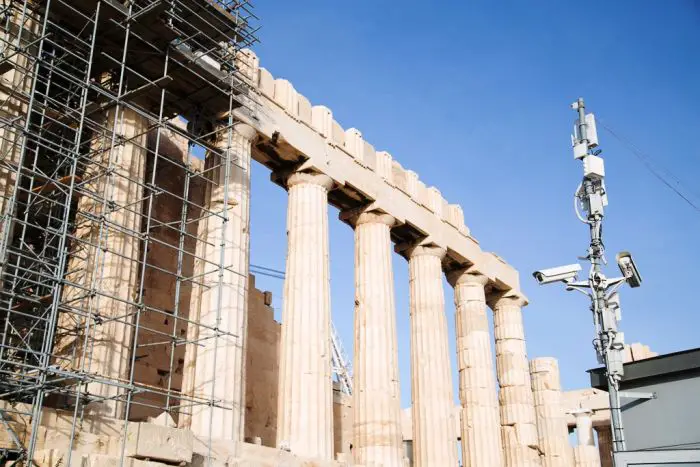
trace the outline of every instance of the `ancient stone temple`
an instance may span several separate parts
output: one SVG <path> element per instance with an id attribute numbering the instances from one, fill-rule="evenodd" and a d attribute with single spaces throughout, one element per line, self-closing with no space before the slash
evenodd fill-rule
<path id="1" fill-rule="evenodd" d="M 259 465 L 456 466 L 460 460 L 470 466 L 573 466 L 556 360 L 528 360 L 523 322 L 524 297 L 517 270 L 497 255 L 484 250 L 467 228 L 461 205 L 444 199 L 438 187 L 428 186 L 387 151 L 375 149 L 356 128 L 343 129 L 326 106 L 312 104 L 285 79 L 274 78 L 253 53 L 255 19 L 247 2 L 216 0 L 7 0 L 2 4 L 0 152 L 0 461 L 50 467 L 62 465 Z M 287 251 L 281 322 L 275 321 L 269 293 L 258 291 L 250 271 L 250 206 L 261 201 L 250 197 L 250 165 L 261 164 L 270 170 L 271 180 L 287 192 Z M 334 385 L 332 369 L 329 222 L 344 222 L 354 231 L 355 267 L 354 375 L 352 395 Z M 398 381 L 397 320 L 410 321 L 410 381 Z M 444 277 L 455 292 L 457 369 L 450 368 Z M 394 283 L 392 254 L 408 261 L 409 283 Z M 412 388 L 410 415 L 400 407 L 400 385 Z M 410 314 L 396 314 L 395 295 L 410 297 Z M 577 459 L 589 456 L 592 438 L 585 438 L 576 449 Z M 577 419 L 580 433 L 592 433 L 583 413 Z M 329 219 L 329 205 L 340 210 L 340 219 Z M 492 334 L 487 321 L 492 312 L 495 326 Z"/>

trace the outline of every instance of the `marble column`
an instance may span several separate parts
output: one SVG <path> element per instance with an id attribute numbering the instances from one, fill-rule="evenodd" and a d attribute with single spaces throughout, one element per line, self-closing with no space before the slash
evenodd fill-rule
<path id="1" fill-rule="evenodd" d="M 498 402 L 488 320 L 486 312 L 485 287 L 489 279 L 482 275 L 469 273 L 466 269 L 448 273 L 448 279 L 454 288 L 456 313 L 457 362 L 459 374 L 459 392 L 461 408 L 461 440 L 463 463 L 468 466 L 501 466 L 503 462 Z"/>
<path id="2" fill-rule="evenodd" d="M 613 447 L 611 426 L 608 425 L 595 427 L 597 434 L 599 454 L 602 467 L 613 467 L 613 462 L 612 453 Z"/>
<path id="3" fill-rule="evenodd" d="M 133 327 L 136 318 L 139 287 L 140 262 L 143 182 L 145 169 L 148 121 L 131 109 L 116 107 L 106 112 L 101 123 L 104 129 L 92 136 L 90 160 L 85 169 L 75 216 L 75 230 L 66 272 L 66 284 L 63 290 L 55 348 L 56 364 L 64 368 L 94 374 L 113 383 L 129 381 Z M 88 384 L 87 393 L 98 398 L 87 407 L 90 411 L 113 417 L 123 417 L 125 391 L 117 385 L 98 382 Z"/>
<path id="4" fill-rule="evenodd" d="M 591 414 L 591 410 L 581 409 L 573 413 L 576 421 L 576 426 L 577 444 L 574 448 L 574 458 L 576 467 L 600 467 L 601 465 L 599 452 L 594 439 Z"/>
<path id="5" fill-rule="evenodd" d="M 355 231 L 355 311 L 354 382 L 353 405 L 354 416 L 353 431 L 353 446 L 354 464 L 370 466 L 402 467 L 403 457 L 397 340 L 392 261 L 392 244 L 389 231 L 395 222 L 394 218 L 385 214 L 368 212 L 360 214 L 354 221 Z"/>
<path id="6" fill-rule="evenodd" d="M 534 359 L 530 363 L 530 370 L 535 407 L 538 432 L 539 446 L 542 451 L 542 461 L 543 467 L 569 467 L 573 465 L 573 453 L 569 441 L 568 429 L 564 410 L 561 403 L 561 387 L 558 363 L 554 358 L 543 357 Z"/>
<path id="7" fill-rule="evenodd" d="M 245 360 L 248 302 L 249 239 L 250 220 L 249 216 L 251 144 L 257 134 L 252 127 L 239 123 L 229 129 L 228 123 L 218 125 L 214 145 L 219 152 L 210 151 L 206 156 L 205 169 L 208 179 L 202 216 L 198 226 L 195 271 L 198 283 L 193 289 L 188 337 L 193 342 L 187 346 L 183 379 L 183 392 L 201 401 L 212 401 L 214 405 L 194 404 L 188 414 L 183 414 L 181 425 L 187 425 L 196 435 L 243 442 L 244 432 L 245 396 Z"/>
<path id="8" fill-rule="evenodd" d="M 494 326 L 497 372 L 498 380 L 500 386 L 499 401 L 504 458 L 504 466 L 509 467 L 541 466 L 533 395 L 531 385 L 521 307 L 526 303 L 522 298 L 515 296 L 501 296 L 492 303 L 494 314 Z"/>
<path id="9" fill-rule="evenodd" d="M 289 196 L 287 218 L 287 230 L 288 244 L 280 348 L 280 358 L 277 444 L 290 449 L 292 453 L 306 457 L 328 459 L 333 459 L 333 407 L 331 374 L 330 321 L 331 316 L 330 299 L 328 220 L 328 192 L 332 186 L 332 180 L 324 175 L 305 173 L 294 173 L 286 180 Z"/>
<path id="10" fill-rule="evenodd" d="M 445 311 L 441 261 L 446 253 L 444 249 L 431 246 L 416 246 L 407 251 L 409 264 L 411 351 L 413 448 L 414 466 L 419 467 L 443 466 L 448 467 L 457 466 L 457 451 L 454 415 L 453 388 L 449 354 L 447 325 Z"/>

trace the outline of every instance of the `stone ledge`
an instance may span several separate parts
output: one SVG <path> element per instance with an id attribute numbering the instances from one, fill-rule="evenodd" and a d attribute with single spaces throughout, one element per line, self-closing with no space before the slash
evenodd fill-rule
<path id="1" fill-rule="evenodd" d="M 192 462 L 194 438 L 192 431 L 145 423 L 132 422 L 127 433 L 126 456 L 135 458 L 160 460 L 171 463 Z"/>

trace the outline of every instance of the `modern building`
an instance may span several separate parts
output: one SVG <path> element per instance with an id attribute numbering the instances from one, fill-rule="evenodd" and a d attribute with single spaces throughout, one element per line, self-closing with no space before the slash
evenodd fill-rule
<path id="1" fill-rule="evenodd" d="M 624 366 L 624 376 L 620 385 L 622 400 L 622 414 L 627 452 L 616 454 L 616 467 L 669 465 L 680 466 L 700 466 L 700 372 L 700 348 L 697 348 L 627 363 Z M 589 370 L 592 388 L 603 390 L 608 388 L 604 368 Z"/>

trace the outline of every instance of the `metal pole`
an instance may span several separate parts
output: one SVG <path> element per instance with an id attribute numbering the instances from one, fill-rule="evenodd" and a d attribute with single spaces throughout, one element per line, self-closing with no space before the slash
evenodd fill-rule
<path id="1" fill-rule="evenodd" d="M 603 314 L 611 312 L 607 308 L 606 294 L 607 290 L 607 283 L 601 269 L 601 264 L 604 260 L 604 245 L 602 239 L 602 229 L 603 213 L 589 210 L 588 220 L 590 235 L 590 241 L 588 259 L 591 264 L 589 275 L 589 286 L 592 292 L 591 297 L 592 302 L 591 309 L 596 327 L 597 337 L 594 341 L 594 346 L 597 353 L 604 360 L 608 381 L 608 388 L 612 430 L 613 452 L 624 451 L 625 447 L 624 433 L 620 408 L 619 381 L 622 375 L 620 371 L 613 370 L 611 363 L 611 354 L 613 341 L 616 333 L 616 329 L 607 329 L 613 320 L 605 319 Z M 585 107 L 583 99 L 579 98 L 577 102 L 579 141 L 588 144 L 587 126 L 585 120 Z M 590 201 L 592 196 L 596 196 L 599 189 L 590 178 L 584 178 L 583 185 L 583 196 Z"/>

